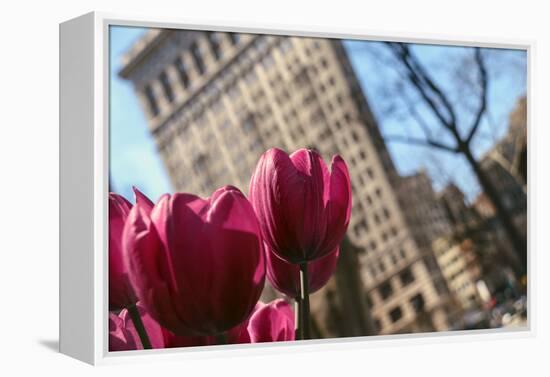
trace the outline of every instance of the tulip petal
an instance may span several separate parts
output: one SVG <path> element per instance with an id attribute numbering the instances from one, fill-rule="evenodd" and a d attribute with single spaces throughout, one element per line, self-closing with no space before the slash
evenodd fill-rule
<path id="1" fill-rule="evenodd" d="M 277 148 L 272 148 L 262 155 L 251 181 L 249 192 L 251 200 L 258 217 L 264 239 L 272 249 L 279 253 L 285 250 L 296 249 L 292 246 L 297 245 L 296 235 L 288 221 L 289 216 L 285 208 L 299 210 L 303 204 L 299 198 L 304 196 L 299 194 L 303 191 L 302 181 L 288 155 L 283 151 Z M 302 259 L 301 250 L 294 250 L 294 255 L 286 253 L 279 255 L 283 258 L 294 259 Z M 292 196 L 285 195 L 286 192 L 295 192 Z"/>
<path id="2" fill-rule="evenodd" d="M 133 190 L 135 195 L 136 205 L 140 206 L 145 210 L 147 214 L 150 214 L 153 208 L 154 208 L 154 204 L 148 197 L 135 187 L 133 187 Z"/>
<path id="3" fill-rule="evenodd" d="M 109 314 L 109 351 L 122 351 L 137 350 L 138 346 L 135 341 L 135 339 L 131 332 L 127 330 L 124 326 L 124 321 L 118 316 L 115 313 L 111 312 Z"/>
<path id="4" fill-rule="evenodd" d="M 207 236 L 203 238 L 204 250 L 211 253 L 211 262 L 207 268 L 200 272 L 209 278 L 206 283 L 207 291 L 211 293 L 204 298 L 209 301 L 204 306 L 213 310 L 206 314 L 217 324 L 226 323 L 225 330 L 245 320 L 253 309 L 261 293 L 265 279 L 265 259 L 260 238 L 257 236 L 260 232 L 256 217 L 251 205 L 241 192 L 235 189 L 224 188 L 222 193 L 217 192 L 212 196 L 209 210 L 206 215 L 205 232 Z M 232 287 L 230 291 L 217 289 L 212 286 L 213 282 L 220 286 Z M 256 294 L 250 295 L 250 287 L 254 287 Z M 247 308 L 244 312 L 241 308 Z"/>
<path id="5" fill-rule="evenodd" d="M 108 253 L 109 257 L 109 308 L 112 310 L 117 310 L 133 304 L 137 301 L 132 287 L 130 284 L 128 274 L 123 262 L 122 235 L 125 222 L 132 207 L 132 205 L 123 197 L 114 193 L 109 193 L 109 249 Z"/>
<path id="6" fill-rule="evenodd" d="M 327 232 L 326 237 L 323 243 L 324 247 L 323 253 L 329 252 L 338 246 L 344 236 L 349 224 L 351 215 L 352 197 L 350 178 L 347 166 L 345 162 L 339 155 L 333 157 L 331 169 L 329 200 L 327 204 L 327 219 L 329 232 Z"/>
<path id="7" fill-rule="evenodd" d="M 290 208 L 294 212 L 288 217 L 291 222 L 293 218 L 297 220 L 294 224 L 294 228 L 297 232 L 297 237 L 304 254 L 304 260 L 313 259 L 317 254 L 322 241 L 325 237 L 327 226 L 326 215 L 324 209 L 329 196 L 328 195 L 330 180 L 330 175 L 326 166 L 322 158 L 317 152 L 310 150 L 300 149 L 289 156 L 297 170 L 301 173 L 303 192 L 303 196 L 300 201 L 301 206 L 296 214 L 296 208 Z M 289 192 L 289 196 L 294 196 L 293 192 Z"/>

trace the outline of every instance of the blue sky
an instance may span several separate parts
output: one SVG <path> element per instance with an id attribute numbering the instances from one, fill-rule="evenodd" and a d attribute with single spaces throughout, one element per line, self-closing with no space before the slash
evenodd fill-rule
<path id="1" fill-rule="evenodd" d="M 110 128 L 110 170 L 112 190 L 133 201 L 132 184 L 137 187 L 152 199 L 156 200 L 164 193 L 172 191 L 171 183 L 162 162 L 157 153 L 154 142 L 149 132 L 146 119 L 130 82 L 117 76 L 120 69 L 120 57 L 136 40 L 146 29 L 131 27 L 111 27 L 110 34 Z"/>
<path id="2" fill-rule="evenodd" d="M 118 77 L 121 56 L 146 29 L 131 27 L 110 27 L 110 68 L 111 72 L 110 119 L 110 169 L 112 189 L 133 201 L 132 185 L 136 186 L 155 201 L 163 193 L 172 191 L 171 184 L 148 129 L 146 121 L 130 82 Z M 495 67 L 489 91 L 490 115 L 484 119 L 474 143 L 475 154 L 480 157 L 506 132 L 508 115 L 519 97 L 525 93 L 525 72 L 526 57 L 524 51 L 492 50 L 486 53 L 488 63 Z M 374 42 L 345 41 L 345 45 L 363 90 L 384 134 L 403 134 L 411 136 L 422 136 L 420 129 L 409 117 L 388 116 L 388 111 L 383 106 L 388 106 L 388 83 L 398 83 L 395 69 L 384 63 L 383 47 Z M 392 142 L 387 144 L 399 174 L 410 174 L 422 168 L 426 169 L 432 178 L 435 188 L 440 189 L 447 181 L 454 181 L 464 192 L 471 201 L 480 190 L 477 181 L 461 157 L 427 148 Z M 422 45 L 414 47 L 414 51 L 422 62 L 429 67 L 438 83 L 444 88 L 452 88 L 456 81 L 454 67 L 461 68 L 458 59 L 465 55 L 463 48 Z M 429 114 L 420 109 L 421 114 L 429 120 Z M 466 92 L 460 100 L 469 101 Z M 439 140 L 446 140 L 442 133 Z"/>

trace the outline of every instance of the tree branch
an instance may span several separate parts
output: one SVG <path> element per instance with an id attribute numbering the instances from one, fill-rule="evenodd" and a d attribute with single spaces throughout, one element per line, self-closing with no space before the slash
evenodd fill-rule
<path id="1" fill-rule="evenodd" d="M 408 58 L 411 62 L 411 65 L 418 71 L 419 75 L 423 80 L 428 87 L 437 95 L 449 114 L 450 118 L 451 118 L 450 123 L 456 126 L 456 116 L 453 108 L 450 102 L 447 97 L 426 71 L 426 70 L 415 55 L 414 55 L 406 44 L 400 44 L 406 53 Z"/>
<path id="2" fill-rule="evenodd" d="M 481 88 L 480 103 L 474 119 L 473 123 L 466 139 L 466 143 L 469 144 L 473 138 L 481 123 L 481 120 L 486 110 L 487 105 L 488 83 L 487 73 L 483 58 L 481 52 L 481 48 L 475 48 L 475 59 L 478 66 L 479 72 L 479 83 Z"/>
<path id="3" fill-rule="evenodd" d="M 426 82 L 431 82 L 431 80 L 423 75 L 420 74 L 410 61 L 411 55 L 407 48 L 404 44 L 388 42 L 388 44 L 398 59 L 403 63 L 408 73 L 408 78 L 437 117 L 446 128 L 452 131 L 457 128 L 454 122 L 454 112 L 450 112 L 451 116 L 451 121 L 445 118 L 434 101 L 428 93 L 428 89 L 435 85 L 433 83 L 426 88 Z M 446 104 L 446 98 L 443 102 L 445 107 L 449 110 Z M 419 63 L 414 64 L 419 66 Z"/>
<path id="4" fill-rule="evenodd" d="M 418 112 L 415 107 L 411 100 L 403 90 L 403 94 L 400 97 L 407 109 L 407 110 L 420 127 L 427 139 L 432 139 L 432 134 L 430 128 L 426 122 Z"/>
<path id="5" fill-rule="evenodd" d="M 429 139 L 423 139 L 412 137 L 400 135 L 386 135 L 382 138 L 387 141 L 390 142 L 394 141 L 409 144 L 422 146 L 429 147 L 434 147 L 448 152 L 455 153 L 459 153 L 458 148 L 454 147 Z"/>

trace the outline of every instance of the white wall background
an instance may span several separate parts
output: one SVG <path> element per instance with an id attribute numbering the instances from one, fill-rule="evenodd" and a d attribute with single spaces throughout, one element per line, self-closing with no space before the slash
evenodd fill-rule
<path id="1" fill-rule="evenodd" d="M 493 1 L 465 0 L 453 2 L 434 1 L 360 1 L 344 0 L 306 3 L 294 0 L 260 1 L 231 0 L 221 1 L 204 0 L 200 1 L 134 0 L 31 1 L 19 0 L 2 2 L 0 42 L 0 157 L 0 374 L 4 376 L 66 374 L 75 376 L 104 375 L 131 376 L 173 374 L 180 376 L 227 375 L 294 375 L 373 376 L 400 375 L 457 376 L 472 375 L 524 376 L 545 375 L 549 372 L 550 326 L 549 298 L 550 282 L 548 247 L 548 224 L 544 215 L 548 209 L 548 155 L 550 66 L 550 30 L 547 11 L 541 1 Z M 477 37 L 536 40 L 533 107 L 531 150 L 531 198 L 532 202 L 531 241 L 535 270 L 536 337 L 499 340 L 441 342 L 431 339 L 417 345 L 410 341 L 376 347 L 356 347 L 342 351 L 293 352 L 285 355 L 228 358 L 92 368 L 55 352 L 58 328 L 58 23 L 92 10 L 99 10 L 133 14 L 181 17 L 201 23 L 232 21 L 278 25 L 358 28 L 367 31 L 432 34 L 438 37 Z"/>

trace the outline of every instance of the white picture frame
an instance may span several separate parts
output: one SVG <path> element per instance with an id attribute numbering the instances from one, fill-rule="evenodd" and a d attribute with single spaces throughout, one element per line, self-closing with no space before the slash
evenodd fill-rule
<path id="1" fill-rule="evenodd" d="M 392 335 L 363 338 L 348 338 L 301 341 L 297 343 L 273 343 L 117 352 L 108 352 L 108 330 L 107 269 L 108 225 L 107 216 L 109 144 L 109 26 L 135 26 L 182 29 L 198 29 L 354 39 L 387 40 L 451 45 L 516 48 L 526 50 L 528 62 L 528 95 L 532 95 L 532 56 L 535 46 L 533 41 L 470 39 L 443 37 L 413 33 L 387 35 L 383 33 L 342 28 L 329 30 L 301 27 L 282 27 L 278 25 L 227 24 L 221 25 L 195 25 L 179 19 L 131 16 L 92 12 L 60 24 L 60 352 L 90 364 L 107 364 L 140 360 L 194 358 L 302 352 L 329 347 L 340 350 L 359 347 L 364 348 L 411 342 L 417 344 L 466 341 L 490 338 L 503 339 L 534 336 L 535 313 L 533 299 L 528 302 L 528 328 L 520 330 L 475 330 L 422 334 Z M 528 253 L 528 275 L 529 297 L 535 297 L 533 251 L 530 246 Z M 529 160 L 533 155 L 531 117 L 528 116 Z M 528 217 L 531 218 L 532 195 L 528 194 Z M 532 114 L 532 104 L 530 100 L 528 114 Z M 531 225 L 528 230 L 530 236 L 532 229 Z"/>

